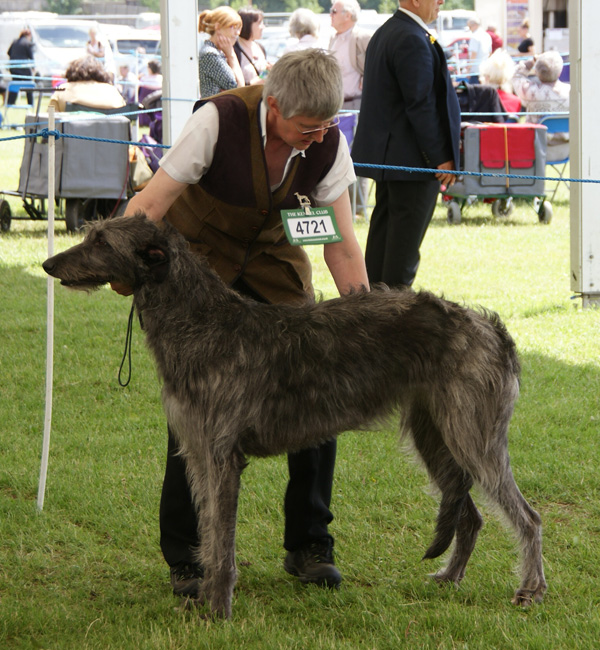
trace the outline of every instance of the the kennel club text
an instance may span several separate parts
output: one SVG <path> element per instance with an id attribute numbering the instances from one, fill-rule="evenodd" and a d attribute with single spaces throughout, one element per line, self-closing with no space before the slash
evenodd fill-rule
<path id="1" fill-rule="evenodd" d="M 332 206 L 308 209 L 294 210 L 281 210 L 285 230 L 288 241 L 293 245 L 322 244 L 342 241 L 335 219 Z"/>

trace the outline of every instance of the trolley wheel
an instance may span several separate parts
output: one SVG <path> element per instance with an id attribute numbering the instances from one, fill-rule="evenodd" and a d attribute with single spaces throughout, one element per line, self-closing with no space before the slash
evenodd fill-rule
<path id="1" fill-rule="evenodd" d="M 515 206 L 511 197 L 506 199 L 499 199 L 495 200 L 492 204 L 492 213 L 495 218 L 508 218 L 514 211 Z"/>
<path id="2" fill-rule="evenodd" d="M 553 214 L 553 209 L 551 203 L 548 201 L 543 201 L 540 205 L 538 211 L 538 217 L 540 223 L 548 224 L 551 222 Z"/>
<path id="3" fill-rule="evenodd" d="M 0 200 L 0 230 L 3 232 L 7 232 L 10 230 L 12 217 L 9 203 L 5 200 Z"/>
<path id="4" fill-rule="evenodd" d="M 66 228 L 68 232 L 73 233 L 78 231 L 83 227 L 84 221 L 84 199 L 75 198 L 73 199 L 65 199 L 65 214 Z"/>
<path id="5" fill-rule="evenodd" d="M 457 225 L 461 223 L 461 209 L 459 204 L 455 201 L 451 201 L 448 205 L 447 210 L 447 220 L 449 224 L 453 225 Z"/>

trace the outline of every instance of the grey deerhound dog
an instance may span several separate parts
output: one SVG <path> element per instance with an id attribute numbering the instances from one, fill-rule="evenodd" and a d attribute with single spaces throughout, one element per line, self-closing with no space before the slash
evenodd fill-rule
<path id="1" fill-rule="evenodd" d="M 141 215 L 93 223 L 82 243 L 45 261 L 44 270 L 70 288 L 89 290 L 112 281 L 133 287 L 135 304 L 163 381 L 162 398 L 167 419 L 184 456 L 194 500 L 199 512 L 199 560 L 206 571 L 200 589 L 200 601 L 209 605 L 212 615 L 229 617 L 236 574 L 235 531 L 240 477 L 248 455 L 263 457 L 311 447 L 349 430 L 366 430 L 397 414 L 402 432 L 411 439 L 441 497 L 435 537 L 424 558 L 438 557 L 456 540 L 447 566 L 435 575 L 437 580 L 457 583 L 462 579 L 483 520 L 469 493 L 476 482 L 515 528 L 521 547 L 523 577 L 512 602 L 525 606 L 542 600 L 546 587 L 542 564 L 541 518 L 523 498 L 513 478 L 507 448 L 508 428 L 519 386 L 519 366 L 514 343 L 496 314 L 468 309 L 425 292 L 398 291 L 381 288 L 304 306 L 262 305 L 231 291 L 202 258 L 189 252 L 186 241 L 169 225 L 158 226 Z"/>

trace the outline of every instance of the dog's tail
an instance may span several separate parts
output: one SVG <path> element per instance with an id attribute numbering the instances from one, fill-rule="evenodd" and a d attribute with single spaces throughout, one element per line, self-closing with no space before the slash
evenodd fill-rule
<path id="1" fill-rule="evenodd" d="M 448 549 L 455 535 L 464 507 L 469 491 L 473 484 L 472 480 L 466 475 L 460 486 L 460 490 L 443 493 L 438 514 L 434 540 L 424 554 L 423 559 L 432 559 L 440 556 Z"/>

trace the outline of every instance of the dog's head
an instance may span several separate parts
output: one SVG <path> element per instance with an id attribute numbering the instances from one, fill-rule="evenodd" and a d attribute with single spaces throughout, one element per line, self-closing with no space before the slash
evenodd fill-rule
<path id="1" fill-rule="evenodd" d="M 134 290 L 150 283 L 154 284 L 163 282 L 168 273 L 170 257 L 169 236 L 173 230 L 171 226 L 164 224 L 158 225 L 150 221 L 141 213 L 131 217 L 121 217 L 92 223 L 87 226 L 85 239 L 79 244 L 46 260 L 43 264 L 43 268 L 48 274 L 61 280 L 61 284 L 71 288 L 88 291 L 95 289 L 107 283 L 112 283 L 127 286 Z"/>

